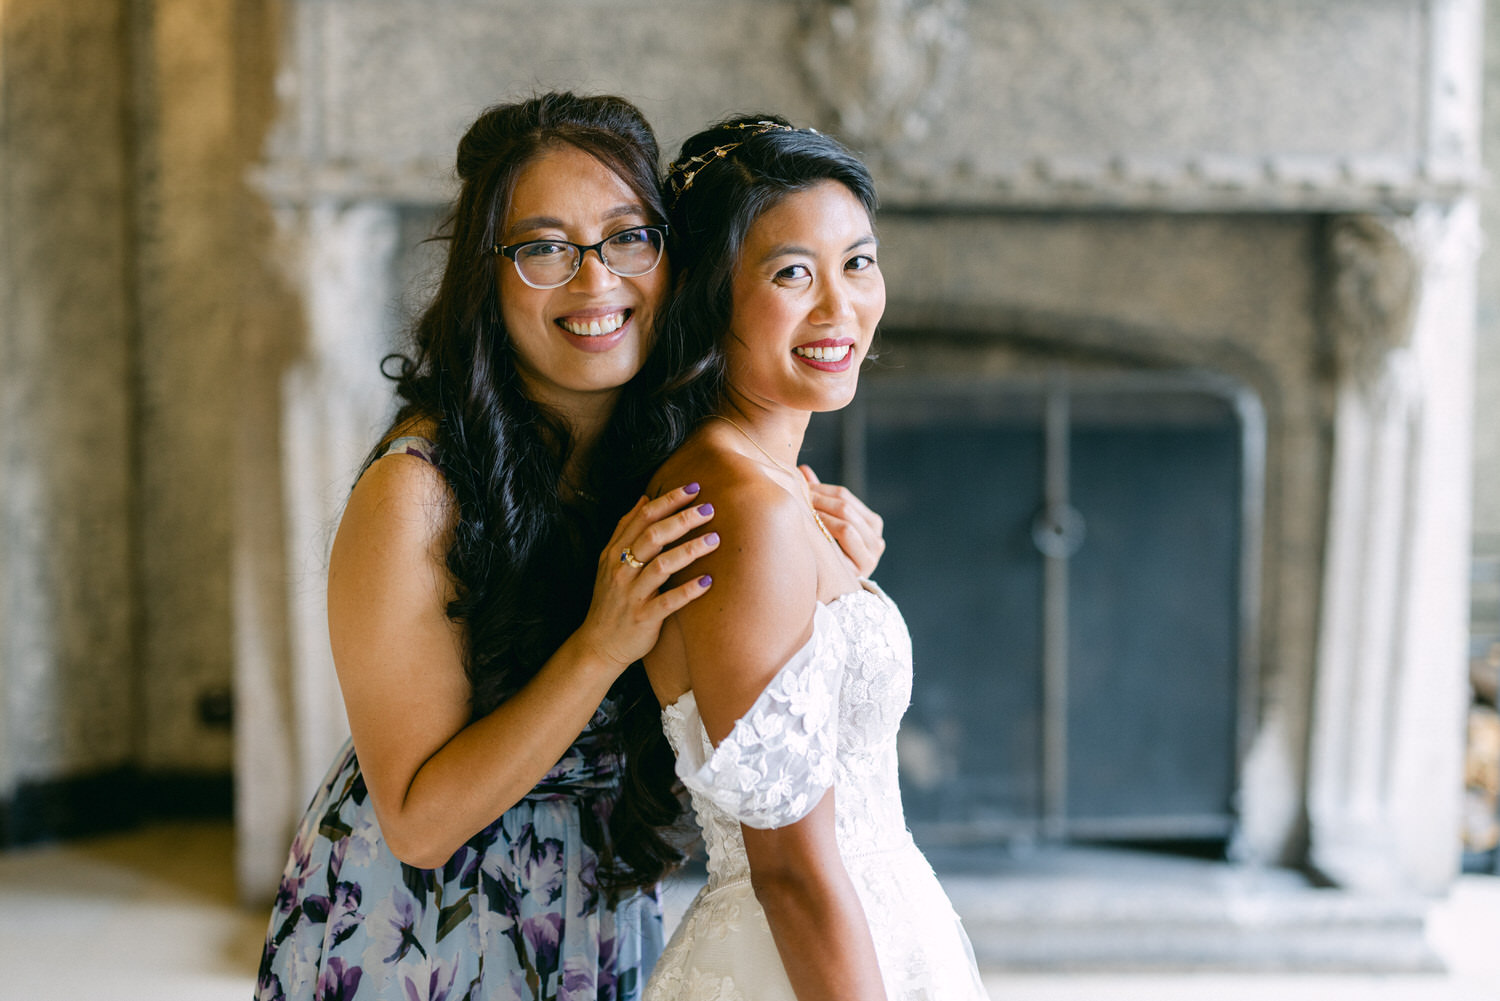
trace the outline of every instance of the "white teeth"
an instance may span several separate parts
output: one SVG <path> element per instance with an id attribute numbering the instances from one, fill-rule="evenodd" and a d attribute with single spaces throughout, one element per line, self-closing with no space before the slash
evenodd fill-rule
<path id="1" fill-rule="evenodd" d="M 842 345 L 834 347 L 798 347 L 793 349 L 795 354 L 815 360 L 830 362 L 837 362 L 845 359 L 851 349 L 852 345 Z"/>
<path id="2" fill-rule="evenodd" d="M 559 321 L 569 332 L 577 336 L 595 337 L 605 335 L 616 331 L 625 321 L 626 315 L 624 311 L 582 322 L 576 322 L 563 317 Z"/>

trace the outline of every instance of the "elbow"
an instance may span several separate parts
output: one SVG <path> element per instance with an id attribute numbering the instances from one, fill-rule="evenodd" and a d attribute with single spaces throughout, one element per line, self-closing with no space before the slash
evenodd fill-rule
<path id="1" fill-rule="evenodd" d="M 382 839 L 386 847 L 397 860 L 413 868 L 427 870 L 440 868 L 447 863 L 459 846 L 445 843 L 429 836 L 423 836 L 422 825 L 385 824 L 382 820 L 381 825 Z"/>
<path id="2" fill-rule="evenodd" d="M 753 893 L 768 917 L 793 911 L 804 910 L 825 894 L 826 888 L 817 877 L 817 867 L 796 864 L 790 861 L 772 861 L 763 859 L 751 866 L 750 880 Z"/>

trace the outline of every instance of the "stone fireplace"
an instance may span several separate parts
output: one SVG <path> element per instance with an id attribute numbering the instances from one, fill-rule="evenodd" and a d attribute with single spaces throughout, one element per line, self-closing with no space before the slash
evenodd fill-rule
<path id="1" fill-rule="evenodd" d="M 948 845 L 1031 838 L 1223 839 L 1238 862 L 1310 866 L 1338 885 L 1379 892 L 1439 892 L 1456 871 L 1467 616 L 1468 474 L 1481 18 L 1478 0 L 1053 3 L 1042 0 L 745 0 L 704 7 L 681 0 L 631 10 L 600 0 L 548 8 L 473 0 L 296 0 L 288 3 L 280 123 L 256 181 L 277 215 L 289 274 L 306 303 L 301 341 L 273 394 L 285 448 L 241 457 L 279 489 L 287 526 L 281 555 L 241 545 L 236 604 L 244 636 L 284 615 L 291 635 L 290 665 L 250 642 L 240 646 L 239 788 L 243 887 L 273 885 L 292 820 L 343 732 L 316 586 L 286 587 L 267 559 L 315 573 L 344 488 L 387 410 L 375 363 L 397 334 L 402 295 L 428 262 L 420 243 L 447 194 L 452 151 L 463 126 L 486 104 L 548 87 L 617 92 L 636 100 L 656 124 L 667 152 L 696 127 L 734 111 L 768 109 L 840 135 L 869 156 L 882 191 L 881 260 L 890 291 L 880 356 L 850 412 L 818 426 L 808 456 L 888 508 L 891 588 L 912 609 L 919 678 L 903 763 L 920 835 Z"/>

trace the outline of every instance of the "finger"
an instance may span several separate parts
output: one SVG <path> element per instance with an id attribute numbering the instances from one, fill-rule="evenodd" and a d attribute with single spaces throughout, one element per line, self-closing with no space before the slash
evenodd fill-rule
<path id="1" fill-rule="evenodd" d="M 824 486 L 831 493 L 814 496 L 814 506 L 824 518 L 835 517 L 848 522 L 868 540 L 878 540 L 883 534 L 883 519 L 844 487 Z"/>
<path id="2" fill-rule="evenodd" d="M 647 525 L 629 545 L 637 559 L 648 562 L 656 558 L 666 547 L 709 521 L 715 515 L 712 503 L 704 502 Z"/>
<path id="3" fill-rule="evenodd" d="M 712 584 L 712 577 L 705 574 L 688 581 L 655 597 L 648 602 L 646 607 L 662 621 L 708 591 Z"/>
<path id="4" fill-rule="evenodd" d="M 691 482 L 666 493 L 648 503 L 641 512 L 642 518 L 647 521 L 657 521 L 686 506 L 695 500 L 701 488 L 697 482 Z"/>
<path id="5" fill-rule="evenodd" d="M 809 484 L 809 485 L 816 486 L 821 484 L 821 482 L 810 465 L 806 464 L 801 464 L 797 467 Z"/>
<path id="6" fill-rule="evenodd" d="M 680 572 L 701 557 L 713 551 L 719 544 L 720 538 L 717 532 L 710 532 L 668 549 L 659 554 L 641 574 L 642 582 L 654 589 L 658 588 L 674 575 Z"/>
<path id="7" fill-rule="evenodd" d="M 832 535 L 861 576 L 868 577 L 873 573 L 886 547 L 883 537 L 877 533 L 870 533 L 857 524 L 826 515 L 824 521 L 828 524 Z"/>
<path id="8" fill-rule="evenodd" d="M 837 512 L 847 511 L 852 513 L 856 512 L 862 515 L 874 516 L 874 512 L 855 494 L 846 487 L 840 485 L 819 483 L 811 488 L 814 497 L 823 501 Z"/>
<path id="9" fill-rule="evenodd" d="M 825 516 L 824 521 L 840 547 L 857 566 L 862 566 L 870 551 L 872 541 L 852 523 L 833 516 Z"/>
<path id="10" fill-rule="evenodd" d="M 681 486 L 654 499 L 644 497 L 620 519 L 608 545 L 617 552 L 625 544 L 625 540 L 632 539 L 639 535 L 645 526 L 684 507 L 694 500 L 700 489 L 698 484 L 694 482 Z"/>

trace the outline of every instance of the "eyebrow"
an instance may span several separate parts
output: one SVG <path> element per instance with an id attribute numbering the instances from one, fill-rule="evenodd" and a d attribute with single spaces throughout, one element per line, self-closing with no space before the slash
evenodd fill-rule
<path id="1" fill-rule="evenodd" d="M 567 229 L 566 223 L 557 217 L 547 216 L 532 216 L 517 221 L 504 230 L 507 237 L 516 233 L 545 228 Z M 639 204 L 623 204 L 606 211 L 600 218 L 606 222 L 634 215 L 650 217 L 643 206 Z"/>
<path id="2" fill-rule="evenodd" d="M 774 247 L 760 259 L 760 263 L 765 263 L 780 257 L 794 255 L 814 256 L 814 252 L 809 248 L 798 245 L 782 244 Z M 841 253 L 847 254 L 851 251 L 868 244 L 878 245 L 878 238 L 872 233 L 859 238 L 843 249 Z"/>

